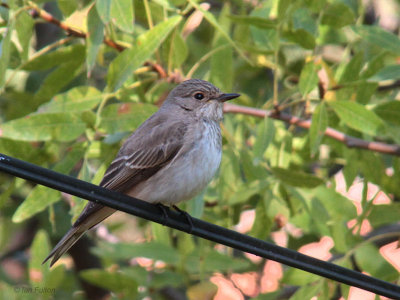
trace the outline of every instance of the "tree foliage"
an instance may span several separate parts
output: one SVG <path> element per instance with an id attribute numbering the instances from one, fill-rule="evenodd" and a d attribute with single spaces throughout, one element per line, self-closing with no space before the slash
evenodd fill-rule
<path id="1" fill-rule="evenodd" d="M 97 184 L 125 138 L 155 111 L 173 85 L 189 77 L 209 80 L 226 92 L 238 92 L 243 95 L 234 103 L 270 111 L 274 118 L 261 118 L 241 112 L 226 114 L 223 124 L 223 157 L 219 173 L 202 195 L 181 206 L 192 215 L 231 229 L 238 223 L 243 211 L 255 211 L 254 223 L 247 234 L 273 242 L 271 233 L 286 233 L 288 248 L 297 249 L 328 236 L 334 242 L 330 252 L 334 263 L 366 272 L 375 277 L 394 282 L 399 280 L 398 270 L 381 255 L 379 247 L 398 238 L 400 213 L 400 147 L 399 65 L 400 49 L 399 28 L 385 29 L 373 17 L 375 8 L 357 0 L 332 0 L 212 1 L 208 4 L 192 0 L 123 0 L 37 1 L 11 0 L 1 6 L 0 111 L 0 152 Z M 65 296 L 82 289 L 77 280 L 83 279 L 95 285 L 114 292 L 113 297 L 123 299 L 150 297 L 161 300 L 167 289 L 192 299 L 211 297 L 217 289 L 209 280 L 217 272 L 227 277 L 235 273 L 256 272 L 261 279 L 266 261 L 252 260 L 231 250 L 162 226 L 118 215 L 106 222 L 112 236 L 100 236 L 92 254 L 99 257 L 104 267 L 74 273 L 67 257 L 52 269 L 40 263 L 50 249 L 50 242 L 60 238 L 80 212 L 86 201 L 0 173 L 0 248 L 4 270 L 0 276 L 1 297 L 52 299 Z M 288 286 L 298 287 L 290 299 L 310 299 L 313 295 L 328 300 L 339 293 L 347 298 L 349 287 L 294 269 L 284 268 L 278 291 L 273 293 L 260 289 L 253 296 L 259 299 L 273 299 Z M 342 175 L 348 190 L 355 182 L 361 182 L 361 195 L 357 212 L 354 200 L 338 192 L 337 174 Z M 283 114 L 311 121 L 307 129 L 301 129 L 282 118 Z M 10 261 L 17 265 L 26 275 L 16 276 L 5 267 Z M 385 204 L 375 204 L 378 191 L 389 196 Z M 368 142 L 378 142 L 382 150 L 368 150 Z M 137 257 L 152 259 L 150 265 L 141 264 Z M 26 294 L 17 289 L 22 286 L 33 288 Z M 400 3 L 388 1 L 398 13 Z M 43 293 L 33 290 L 41 287 L 52 290 Z M 361 226 L 369 222 L 369 232 L 365 233 Z M 366 142 L 364 146 L 354 143 L 354 138 Z M 376 189 L 372 196 L 370 188 L 372 183 Z M 325 135 L 331 129 L 331 138 Z"/>

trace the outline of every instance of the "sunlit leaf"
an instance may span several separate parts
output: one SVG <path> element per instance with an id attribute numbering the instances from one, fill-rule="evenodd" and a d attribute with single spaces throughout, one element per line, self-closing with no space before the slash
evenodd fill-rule
<path id="1" fill-rule="evenodd" d="M 160 260 L 167 263 L 175 263 L 179 261 L 179 256 L 177 250 L 170 246 L 156 242 L 148 242 L 144 243 L 131 243 L 105 244 L 100 248 L 98 248 L 94 251 L 101 256 L 109 258 L 116 260 L 124 259 L 128 259 L 136 257 L 143 257 L 156 260 Z"/>
<path id="2" fill-rule="evenodd" d="M 388 102 L 381 103 L 374 107 L 373 111 L 383 120 L 390 122 L 399 126 L 400 126 L 400 101 L 393 100 Z"/>
<path id="3" fill-rule="evenodd" d="M 133 33 L 134 27 L 133 28 L 134 16 L 134 8 L 132 0 L 120 0 L 116 1 L 111 1 L 111 4 L 102 0 L 100 7 L 102 14 L 103 18 L 107 21 L 108 17 L 105 7 L 109 7 L 111 5 L 110 10 L 110 18 L 120 29 L 129 33 Z"/>
<path id="4" fill-rule="evenodd" d="M 314 155 L 317 151 L 323 137 L 325 133 L 325 131 L 328 125 L 328 116 L 326 111 L 325 104 L 323 101 L 322 103 L 318 104 L 318 105 L 314 111 L 312 117 L 312 121 L 309 134 L 310 136 L 310 141 L 311 155 Z"/>
<path id="5" fill-rule="evenodd" d="M 393 34 L 387 31 L 380 27 L 376 26 L 359 25 L 357 26 L 353 26 L 352 28 L 355 32 L 361 36 L 362 40 L 375 45 L 393 53 L 398 54 L 400 53 L 400 38 Z"/>
<path id="6" fill-rule="evenodd" d="M 138 40 L 135 46 L 122 52 L 110 64 L 107 79 L 108 88 L 110 91 L 114 91 L 120 88 L 123 84 L 133 72 L 133 71 L 139 67 L 156 51 L 159 46 L 172 30 L 174 28 L 178 25 L 182 18 L 181 16 L 174 16 L 163 22 L 158 24 L 152 29 L 143 34 Z"/>
<path id="7" fill-rule="evenodd" d="M 277 24 L 276 20 L 272 20 L 260 17 L 255 16 L 239 15 L 230 15 L 229 18 L 236 23 L 237 23 L 254 26 L 260 28 L 265 28 L 272 29 L 276 28 Z"/>
<path id="8" fill-rule="evenodd" d="M 243 52 L 231 38 L 228 33 L 224 30 L 216 19 L 213 14 L 203 9 L 198 3 L 193 0 L 188 0 L 195 8 L 203 13 L 205 18 L 212 26 L 218 30 L 221 34 L 236 50 L 241 56 L 244 60 L 250 64 L 252 64 L 250 60 L 247 58 Z"/>
<path id="9" fill-rule="evenodd" d="M 82 86 L 80 87 L 76 87 L 64 93 L 54 96 L 50 102 L 46 103 L 39 107 L 38 112 L 42 113 L 59 112 L 65 112 L 82 111 L 89 110 L 97 106 L 100 102 L 102 98 L 102 93 L 95 88 L 88 86 Z"/>
<path id="10" fill-rule="evenodd" d="M 331 4 L 324 10 L 323 11 L 321 23 L 325 25 L 328 25 L 336 28 L 340 28 L 344 26 L 352 24 L 354 22 L 355 16 L 353 12 L 350 7 L 343 3 L 337 2 L 338 3 L 333 3 Z"/>
<path id="11" fill-rule="evenodd" d="M 398 279 L 398 271 L 382 257 L 378 250 L 374 244 L 368 243 L 360 246 L 355 249 L 355 254 L 354 256 L 358 266 L 359 266 L 371 275 L 387 281 L 392 281 Z"/>
<path id="12" fill-rule="evenodd" d="M 312 188 L 317 186 L 323 183 L 323 180 L 313 175 L 309 174 L 299 171 L 280 168 L 274 167 L 276 168 L 272 168 L 273 175 L 277 177 L 279 180 L 292 186 L 299 187 L 305 187 Z"/>
<path id="13" fill-rule="evenodd" d="M 109 22 L 110 18 L 111 5 L 113 1 L 111 0 L 97 0 L 95 5 L 99 16 L 103 22 L 103 23 L 107 24 Z"/>
<path id="14" fill-rule="evenodd" d="M 61 193 L 57 190 L 46 187 L 41 185 L 37 185 L 29 194 L 22 204 L 18 208 L 14 214 L 12 218 L 13 222 L 19 223 L 42 211 L 51 204 L 59 200 L 61 195 Z M 75 146 L 66 155 L 64 159 L 57 164 L 54 168 L 55 171 L 67 174 L 72 170 L 77 163 L 84 156 L 85 150 L 80 143 Z"/>
<path id="15" fill-rule="evenodd" d="M 383 128 L 383 123 L 381 119 L 373 112 L 367 109 L 362 105 L 354 102 L 346 101 L 331 101 L 327 103 L 332 107 L 342 121 L 349 127 L 359 131 L 372 135 L 378 135 L 379 131 Z"/>
<path id="16" fill-rule="evenodd" d="M 158 109 L 155 106 L 147 104 L 141 104 L 126 103 L 122 104 L 113 104 L 109 105 L 102 111 L 101 118 L 100 128 L 104 130 L 109 134 L 118 132 L 123 131 L 133 131 L 152 114 Z"/>
<path id="17" fill-rule="evenodd" d="M 111 272 L 101 269 L 89 269 L 80 272 L 80 276 L 85 280 L 95 285 L 112 291 L 118 293 L 122 293 L 130 299 L 136 298 L 138 285 L 134 279 L 127 275 L 122 272 L 115 271 Z"/>
<path id="18" fill-rule="evenodd" d="M 391 65 L 384 68 L 368 79 L 370 81 L 379 81 L 392 80 L 396 80 L 400 79 L 400 65 Z"/>
<path id="19" fill-rule="evenodd" d="M 316 66 L 314 62 L 309 62 L 304 66 L 300 75 L 299 84 L 299 89 L 303 96 L 304 97 L 314 89 L 317 88 L 318 82 L 319 81 L 318 74 L 318 69 L 317 64 Z"/>
<path id="20" fill-rule="evenodd" d="M 47 141 L 51 140 L 60 141 L 70 141 L 75 139 L 85 131 L 86 125 L 81 119 L 79 114 L 69 113 L 49 113 L 47 114 L 35 114 L 22 118 L 9 121 L 0 125 L 0 137 L 4 137 L 16 140 L 25 141 Z"/>
<path id="21" fill-rule="evenodd" d="M 88 34 L 87 38 L 86 57 L 86 64 L 89 73 L 94 65 L 96 60 L 97 54 L 102 43 L 104 38 L 104 27 L 103 23 L 98 14 L 96 7 L 93 6 L 90 10 L 88 14 L 87 21 Z"/>

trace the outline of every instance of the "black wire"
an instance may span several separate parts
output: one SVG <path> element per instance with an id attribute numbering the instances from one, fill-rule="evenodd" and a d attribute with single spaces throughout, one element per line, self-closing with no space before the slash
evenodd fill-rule
<path id="1" fill-rule="evenodd" d="M 171 210 L 166 210 L 168 217 L 166 217 L 157 206 L 98 186 L 84 181 L 7 156 L 0 153 L 0 171 L 8 173 L 82 198 L 111 207 L 118 210 L 186 232 L 233 248 L 269 259 L 352 286 L 358 287 L 380 295 L 400 300 L 400 286 L 327 262 L 307 256 L 293 250 L 288 249 L 206 222 L 192 217 L 193 227 L 191 227 L 184 215 Z"/>

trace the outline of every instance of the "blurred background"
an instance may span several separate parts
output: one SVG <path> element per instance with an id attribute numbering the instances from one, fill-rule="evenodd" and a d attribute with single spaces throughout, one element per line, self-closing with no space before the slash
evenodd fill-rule
<path id="1" fill-rule="evenodd" d="M 223 126 L 223 157 L 219 173 L 204 192 L 192 200 L 179 206 L 195 217 L 395 283 L 399 283 L 400 189 L 400 41 L 399 37 L 400 1 L 322 0 L 219 1 L 167 0 L 2 1 L 0 8 L 0 152 L 87 181 L 98 184 L 125 138 L 158 108 L 172 88 L 188 77 L 208 80 L 226 92 L 237 92 L 243 96 L 226 105 Z M 373 294 L 250 255 L 122 213 L 116 213 L 92 231 L 51 269 L 41 262 L 79 214 L 87 201 L 0 173 L 0 299 L 330 299 L 376 299 Z M 299 128 L 293 121 L 295 117 L 306 121 Z"/>

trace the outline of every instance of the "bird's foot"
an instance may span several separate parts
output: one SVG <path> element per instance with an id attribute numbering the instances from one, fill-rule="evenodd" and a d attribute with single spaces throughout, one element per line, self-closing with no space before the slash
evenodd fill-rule
<path id="1" fill-rule="evenodd" d="M 155 205 L 158 206 L 160 209 L 162 213 L 163 217 L 163 219 L 161 223 L 164 227 L 165 226 L 168 219 L 169 218 L 167 210 L 168 210 L 168 207 L 163 205 L 164 204 L 158 203 Z"/>
<path id="2" fill-rule="evenodd" d="M 189 229 L 188 233 L 192 233 L 193 228 L 194 228 L 192 216 L 191 218 L 190 214 L 185 211 L 182 210 L 175 205 L 171 206 L 178 212 L 185 217 L 189 225 Z"/>

